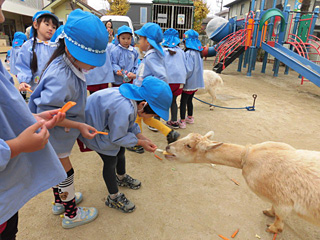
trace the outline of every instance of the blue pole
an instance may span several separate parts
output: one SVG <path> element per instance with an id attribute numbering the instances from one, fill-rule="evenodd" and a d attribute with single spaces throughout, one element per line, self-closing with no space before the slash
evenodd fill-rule
<path id="1" fill-rule="evenodd" d="M 262 0 L 260 8 L 261 12 L 264 10 L 265 0 Z"/>
<path id="2" fill-rule="evenodd" d="M 312 25 L 310 27 L 310 35 L 313 35 L 314 30 L 317 19 L 319 15 L 319 6 L 316 6 L 314 10 Z"/>
<path id="3" fill-rule="evenodd" d="M 244 56 L 243 52 L 239 57 L 238 67 L 237 71 L 240 72 L 241 72 L 242 65 L 243 59 L 243 54 Z"/>
<path id="4" fill-rule="evenodd" d="M 273 3 L 273 8 L 277 7 L 276 6 L 276 2 L 278 1 L 274 0 Z"/>
<path id="5" fill-rule="evenodd" d="M 255 52 L 256 48 L 255 43 L 257 36 L 259 22 L 260 16 L 260 10 L 257 10 L 256 13 L 254 21 L 254 30 L 252 40 L 252 46 L 250 46 L 250 51 L 249 64 L 247 74 L 247 76 L 251 76 L 251 72 L 253 68 L 253 65 L 256 60 L 257 59 L 254 59 Z"/>
<path id="6" fill-rule="evenodd" d="M 261 73 L 265 73 L 267 63 L 268 57 L 268 53 L 265 51 L 263 62 L 262 67 Z"/>
<path id="7" fill-rule="evenodd" d="M 251 5 L 252 3 L 251 7 L 251 11 L 254 11 L 255 1 L 256 0 L 252 0 L 252 1 Z"/>

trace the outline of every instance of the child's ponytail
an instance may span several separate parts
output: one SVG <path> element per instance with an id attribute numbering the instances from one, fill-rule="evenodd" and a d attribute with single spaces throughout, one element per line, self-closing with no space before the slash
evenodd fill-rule
<path id="1" fill-rule="evenodd" d="M 30 66 L 32 73 L 33 74 L 35 74 L 37 72 L 38 68 L 37 60 L 37 56 L 35 52 L 35 49 L 37 41 L 37 33 L 36 29 L 33 28 L 33 37 L 32 54 L 32 60 Z"/>

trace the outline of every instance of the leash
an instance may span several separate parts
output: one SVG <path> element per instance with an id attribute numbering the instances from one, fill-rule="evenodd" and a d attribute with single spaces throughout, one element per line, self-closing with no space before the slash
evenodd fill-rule
<path id="1" fill-rule="evenodd" d="M 208 105 L 220 108 L 227 109 L 246 109 L 248 111 L 255 111 L 255 103 L 257 96 L 257 94 L 254 94 L 252 95 L 253 99 L 253 105 L 251 106 L 237 108 L 225 107 L 212 104 L 211 104 L 200 99 L 194 96 L 195 99 L 199 101 Z"/>

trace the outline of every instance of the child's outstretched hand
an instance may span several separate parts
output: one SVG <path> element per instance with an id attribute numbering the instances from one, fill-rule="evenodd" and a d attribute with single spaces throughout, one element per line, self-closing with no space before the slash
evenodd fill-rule
<path id="1" fill-rule="evenodd" d="M 131 80 L 136 78 L 136 74 L 135 74 L 131 72 L 130 71 L 127 75 L 128 78 L 131 79 Z"/>
<path id="2" fill-rule="evenodd" d="M 123 76 L 122 71 L 123 70 L 117 70 L 117 75 L 119 76 Z"/>
<path id="3" fill-rule="evenodd" d="M 146 151 L 150 152 L 154 152 L 157 148 L 157 146 L 150 141 L 146 140 L 139 140 L 138 143 L 138 145 L 142 146 Z"/>
<path id="4" fill-rule="evenodd" d="M 65 113 L 60 112 L 59 109 L 55 109 L 57 110 L 51 110 L 39 113 L 40 114 L 35 114 L 34 116 L 38 122 L 39 121 L 43 120 L 45 121 L 45 125 L 47 129 L 50 129 L 54 127 L 59 123 L 65 119 Z"/>
<path id="5" fill-rule="evenodd" d="M 96 132 L 97 130 L 93 127 L 87 124 L 83 123 L 81 124 L 80 125 L 78 129 L 80 130 L 81 134 L 84 138 L 91 139 L 93 139 L 97 133 Z"/>
<path id="6" fill-rule="evenodd" d="M 6 142 L 9 146 L 11 150 L 11 158 L 12 158 L 24 152 L 27 153 L 34 152 L 43 149 L 48 142 L 48 139 L 50 135 L 45 125 L 45 121 L 40 121 L 36 123 L 27 128 L 14 139 L 6 141 Z M 38 132 L 36 131 L 40 128 L 42 129 Z"/>
<path id="7" fill-rule="evenodd" d="M 20 83 L 19 88 L 18 86 L 19 91 L 26 91 L 26 89 L 30 89 L 32 87 L 28 84 L 23 82 L 24 83 Z"/>

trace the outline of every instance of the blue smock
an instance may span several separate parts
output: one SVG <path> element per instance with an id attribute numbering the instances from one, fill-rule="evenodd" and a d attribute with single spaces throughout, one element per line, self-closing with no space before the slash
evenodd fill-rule
<path id="1" fill-rule="evenodd" d="M 167 82 L 167 75 L 165 67 L 164 58 L 161 54 L 161 53 L 154 49 L 149 49 L 146 53 L 144 57 L 139 66 L 137 73 L 137 77 L 133 82 L 135 85 L 140 87 L 142 84 L 143 79 L 147 77 L 148 76 L 152 76 L 164 81 Z"/>
<path id="2" fill-rule="evenodd" d="M 21 45 L 20 47 L 15 47 L 11 49 L 10 62 L 10 70 L 11 74 L 16 75 L 18 74 L 18 71 L 16 67 L 16 63 L 20 49 L 21 49 Z"/>
<path id="3" fill-rule="evenodd" d="M 183 50 L 179 47 L 175 47 L 171 48 L 164 48 L 165 58 L 165 64 L 168 82 L 170 84 L 185 84 L 186 80 L 186 63 L 185 54 Z M 174 55 L 170 55 L 169 51 L 168 50 L 176 52 Z"/>
<path id="4" fill-rule="evenodd" d="M 97 67 L 91 70 L 90 70 L 88 74 L 85 74 L 86 81 L 88 86 L 101 84 L 112 83 L 114 82 L 114 75 L 112 69 L 111 61 L 110 56 L 110 52 L 112 47 L 109 43 L 106 49 L 106 61 L 104 65 L 100 67 Z"/>
<path id="5" fill-rule="evenodd" d="M 113 156 L 117 155 L 121 147 L 134 147 L 138 142 L 136 135 L 141 132 L 139 126 L 135 122 L 137 115 L 137 105 L 135 101 L 126 98 L 119 92 L 119 88 L 111 88 L 100 90 L 89 96 L 87 102 L 85 111 L 86 123 L 94 127 L 99 131 L 105 131 L 109 133 L 109 135 L 104 135 L 98 134 L 92 139 L 85 139 L 80 135 L 80 140 L 89 148 L 105 155 Z"/>
<path id="6" fill-rule="evenodd" d="M 0 73 L 4 76 L 2 77 L 6 77 L 4 78 L 8 80 L 13 84 L 14 84 L 14 81 L 12 77 L 8 71 L 6 70 L 1 61 L 0 62 Z"/>
<path id="7" fill-rule="evenodd" d="M 130 45 L 129 48 L 125 48 L 119 44 L 120 45 L 115 46 L 111 52 L 111 59 L 114 76 L 116 85 L 120 85 L 123 84 L 123 77 L 117 75 L 117 71 L 123 69 L 123 71 L 127 71 L 127 73 L 131 72 L 135 74 L 137 74 L 136 73 L 138 69 L 138 59 L 139 55 L 136 49 Z"/>
<path id="8" fill-rule="evenodd" d="M 37 56 L 38 71 L 33 74 L 30 66 L 32 61 L 33 56 L 32 49 L 33 42 L 33 38 L 25 42 L 22 46 L 19 52 L 18 57 L 16 61 L 16 69 L 18 70 L 17 77 L 19 83 L 25 82 L 30 85 L 32 90 L 36 89 L 37 84 L 42 73 L 50 58 L 57 47 L 57 43 L 48 42 L 44 42 L 38 39 L 35 48 L 35 52 Z"/>
<path id="9" fill-rule="evenodd" d="M 5 141 L 16 138 L 22 131 L 36 122 L 34 117 L 29 110 L 20 94 L 7 77 L 9 73 L 3 69 L 1 61 L 0 64 L 0 107 L 0 121 L 1 125 L 0 132 L 0 224 L 2 224 L 12 217 L 19 209 L 33 197 L 64 180 L 67 177 L 65 171 L 49 142 L 44 149 L 30 153 L 22 153 L 15 157 L 10 159 L 11 155 L 11 150 Z"/>
<path id="10" fill-rule="evenodd" d="M 185 91 L 193 91 L 198 89 L 202 89 L 204 88 L 203 69 L 203 62 L 199 51 L 191 50 L 189 50 L 185 52 L 186 59 L 186 63 L 187 75 L 186 82 L 183 89 Z"/>
<path id="11" fill-rule="evenodd" d="M 78 103 L 66 112 L 66 118 L 73 121 L 81 122 L 85 122 L 85 116 L 84 112 L 87 94 L 86 85 L 84 74 L 75 67 L 65 55 L 60 56 L 53 60 L 43 74 L 40 82 L 35 91 L 31 94 L 29 102 L 29 108 L 33 113 L 37 113 L 49 110 L 60 108 L 69 101 L 73 101 Z M 62 154 L 71 152 L 73 146 L 80 133 L 78 129 L 71 128 L 69 132 L 66 132 L 64 127 L 57 126 L 50 130 L 50 141 L 57 154 Z"/>

